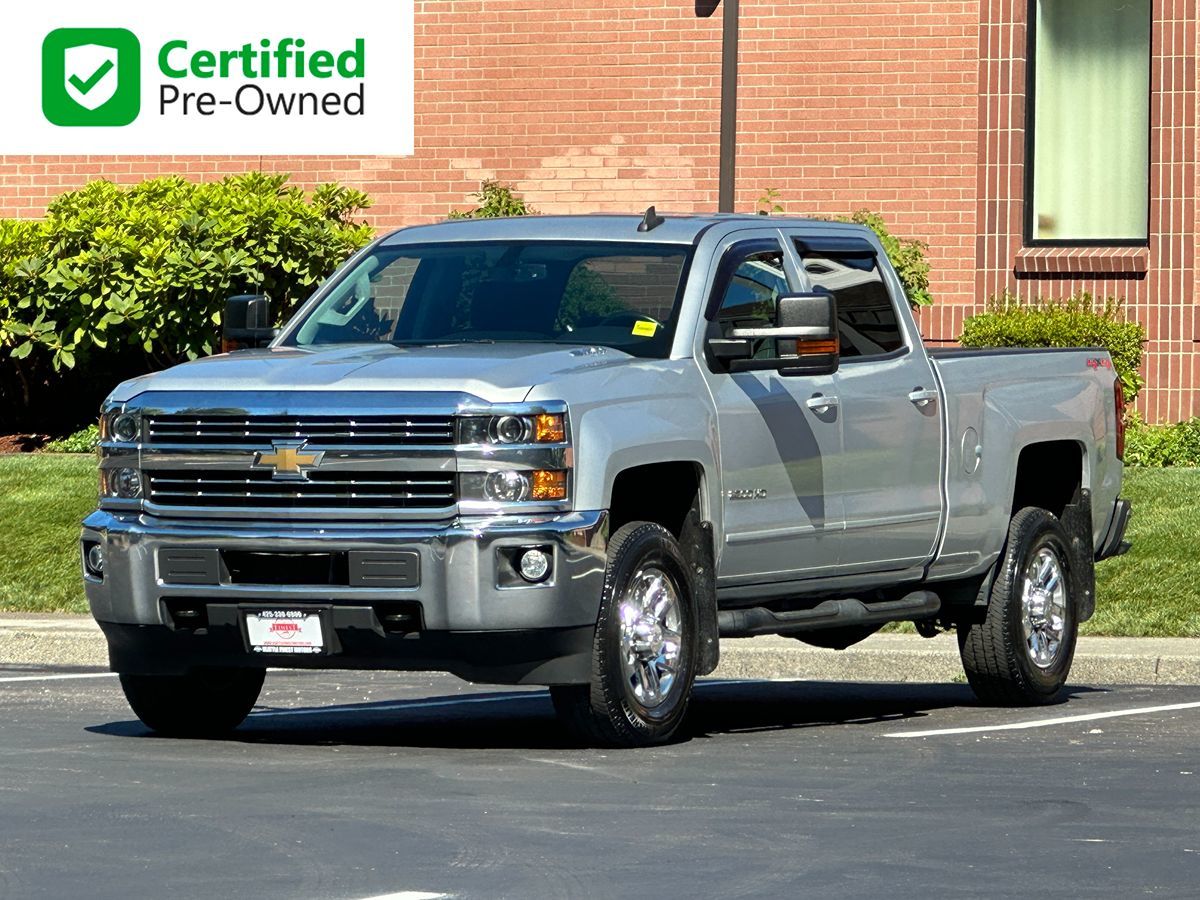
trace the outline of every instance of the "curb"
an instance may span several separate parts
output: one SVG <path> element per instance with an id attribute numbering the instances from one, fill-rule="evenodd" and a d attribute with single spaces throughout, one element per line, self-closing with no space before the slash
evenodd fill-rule
<path id="1" fill-rule="evenodd" d="M 714 678 L 868 682 L 962 683 L 964 679 L 955 637 L 949 634 L 930 639 L 906 634 L 881 634 L 842 652 L 813 648 L 789 638 L 773 637 L 725 640 L 721 647 L 721 664 L 713 674 Z M 1112 638 L 1084 637 L 1079 640 L 1071 675 L 1071 683 L 1107 685 L 1200 685 L 1200 638 Z M 88 616 L 40 616 L 0 614 L 0 666 L 49 666 L 108 667 L 107 647 L 98 626 Z"/>

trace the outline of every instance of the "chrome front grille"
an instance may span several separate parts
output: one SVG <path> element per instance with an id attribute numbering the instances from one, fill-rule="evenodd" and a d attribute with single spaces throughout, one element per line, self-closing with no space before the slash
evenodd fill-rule
<path id="1" fill-rule="evenodd" d="M 312 471 L 304 481 L 275 480 L 270 471 L 235 470 L 156 469 L 147 472 L 147 501 L 163 507 L 191 507 L 240 509 L 250 507 L 278 510 L 440 509 L 452 506 L 456 501 L 455 476 L 451 473 L 380 472 L 360 471 Z"/>
<path id="2" fill-rule="evenodd" d="M 146 424 L 146 441 L 151 444 L 200 446 L 215 445 L 260 448 L 269 447 L 273 441 L 309 441 L 323 448 L 429 446 L 454 444 L 454 419 L 450 416 L 429 415 L 297 416 L 255 416 L 212 414 L 161 414 L 150 416 Z"/>

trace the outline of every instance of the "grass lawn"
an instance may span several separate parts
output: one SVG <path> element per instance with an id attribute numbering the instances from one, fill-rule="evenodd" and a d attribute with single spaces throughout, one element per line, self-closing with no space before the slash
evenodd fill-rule
<path id="1" fill-rule="evenodd" d="M 0 520 L 7 543 L 6 552 L 0 555 L 0 611 L 55 611 L 88 612 L 82 586 L 78 545 L 81 520 L 95 507 L 97 496 L 96 459 L 91 455 L 48 455 L 18 454 L 0 456 Z"/>
<path id="2" fill-rule="evenodd" d="M 1200 637 L 1200 561 L 1196 543 L 1200 534 L 1200 470 L 1162 469 L 1127 469 L 1124 493 L 1135 507 L 1129 535 L 1134 547 L 1128 555 L 1099 565 L 1097 614 L 1084 628 L 1084 633 L 1103 635 Z M 91 455 L 0 455 L 0 520 L 10 544 L 0 559 L 0 611 L 86 611 L 79 570 L 77 543 L 80 521 L 94 506 L 96 495 L 95 461 Z"/>
<path id="3" fill-rule="evenodd" d="M 1134 545 L 1128 554 L 1097 565 L 1097 608 L 1095 617 L 1083 626 L 1083 634 L 1125 636 L 1200 637 L 1200 555 L 1197 551 L 1200 538 L 1200 469 L 1153 469 L 1127 468 L 1122 494 L 1132 502 L 1133 514 L 1126 537 Z"/>

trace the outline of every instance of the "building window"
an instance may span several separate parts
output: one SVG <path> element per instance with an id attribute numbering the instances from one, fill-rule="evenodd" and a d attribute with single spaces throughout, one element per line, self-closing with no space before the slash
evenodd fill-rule
<path id="1" fill-rule="evenodd" d="M 1030 46 L 1026 199 L 1026 237 L 1032 243 L 1146 243 L 1148 236 L 1150 57 L 1151 0 L 1031 0 L 1029 22 Z"/>

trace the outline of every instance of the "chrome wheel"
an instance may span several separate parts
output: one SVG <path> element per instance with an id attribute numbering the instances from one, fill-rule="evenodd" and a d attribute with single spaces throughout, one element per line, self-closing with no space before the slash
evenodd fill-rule
<path id="1" fill-rule="evenodd" d="M 1027 652 L 1032 662 L 1041 669 L 1048 669 L 1057 661 L 1067 628 L 1067 597 L 1062 565 L 1057 552 L 1049 546 L 1043 545 L 1036 550 L 1026 569 L 1022 589 L 1022 628 Z"/>
<path id="2" fill-rule="evenodd" d="M 682 649 L 682 608 L 678 588 L 671 576 L 660 568 L 648 566 L 638 570 L 631 579 L 619 603 L 621 659 L 624 678 L 632 694 L 643 707 L 650 709 L 660 706 L 670 695 L 678 674 Z"/>

